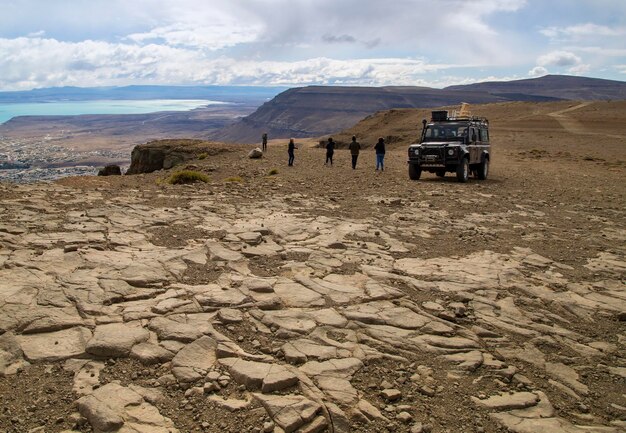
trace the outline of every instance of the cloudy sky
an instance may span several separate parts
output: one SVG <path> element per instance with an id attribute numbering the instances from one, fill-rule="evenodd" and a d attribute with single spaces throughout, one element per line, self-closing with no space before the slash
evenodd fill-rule
<path id="1" fill-rule="evenodd" d="M 626 81 L 626 0 L 0 0 L 0 90 L 23 90 L 41 87 L 146 84 L 193 84 L 298 86 L 312 84 L 343 85 L 419 85 L 436 87 L 480 81 L 527 78 L 549 74 L 570 74 Z"/>

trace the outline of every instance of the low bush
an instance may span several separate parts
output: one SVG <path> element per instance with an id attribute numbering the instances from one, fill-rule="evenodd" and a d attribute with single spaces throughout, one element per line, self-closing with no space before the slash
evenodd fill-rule
<path id="1" fill-rule="evenodd" d="M 234 177 L 229 177 L 225 179 L 225 182 L 243 182 L 243 179 L 241 177 L 237 176 L 232 176 Z"/>
<path id="2" fill-rule="evenodd" d="M 203 182 L 207 183 L 211 179 L 205 174 L 200 172 L 188 170 L 182 170 L 184 171 L 179 171 L 171 175 L 166 181 L 170 184 L 189 184 L 197 182 Z"/>
<path id="3" fill-rule="evenodd" d="M 208 157 L 208 153 L 204 152 L 202 153 L 201 153 L 197 155 L 197 159 L 202 160 L 207 158 Z"/>
<path id="4" fill-rule="evenodd" d="M 268 173 L 269 176 L 277 175 L 279 173 L 278 169 L 274 168 L 272 168 Z"/>

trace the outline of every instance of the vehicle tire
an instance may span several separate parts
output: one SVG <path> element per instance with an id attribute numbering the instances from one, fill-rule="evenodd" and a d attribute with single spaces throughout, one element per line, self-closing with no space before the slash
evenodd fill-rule
<path id="1" fill-rule="evenodd" d="M 481 163 L 478 170 L 478 179 L 482 180 L 486 180 L 488 176 L 489 172 L 489 158 L 485 157 Z"/>
<path id="2" fill-rule="evenodd" d="M 414 164 L 409 164 L 409 176 L 411 180 L 418 180 L 420 179 L 422 170 L 418 165 Z"/>
<path id="3" fill-rule="evenodd" d="M 456 172 L 458 182 L 465 183 L 468 181 L 469 175 L 469 162 L 467 158 L 463 158 L 461 162 L 461 163 L 458 164 Z"/>
<path id="4" fill-rule="evenodd" d="M 439 170 L 437 171 L 436 172 L 436 176 L 441 177 L 441 178 L 445 177 L 446 172 L 444 171 L 446 170 Z"/>

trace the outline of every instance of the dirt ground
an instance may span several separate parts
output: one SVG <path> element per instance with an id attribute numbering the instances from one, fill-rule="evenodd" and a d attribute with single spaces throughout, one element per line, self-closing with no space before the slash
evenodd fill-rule
<path id="1" fill-rule="evenodd" d="M 327 216 L 335 220 L 370 220 L 384 232 L 405 224 L 428 225 L 428 236 L 395 235 L 411 247 L 408 252 L 390 253 L 395 258 L 459 258 L 487 250 L 506 255 L 516 248 L 526 248 L 563 266 L 559 271 L 566 280 L 603 283 L 605 273 L 586 264 L 603 253 L 623 257 L 626 251 L 626 101 L 600 102 L 518 103 L 496 104 L 474 108 L 475 114 L 488 117 L 493 150 L 489 178 L 483 182 L 472 177 L 467 184 L 458 183 L 451 172 L 444 179 L 425 172 L 419 181 L 408 180 L 405 144 L 420 133 L 418 127 L 425 111 L 401 110 L 375 115 L 337 137 L 343 140 L 355 133 L 364 145 L 355 171 L 351 169 L 349 151 L 337 149 L 332 167 L 324 164 L 325 150 L 316 147 L 317 139 L 298 140 L 294 167 L 287 166 L 287 139 L 270 140 L 268 152 L 259 160 L 247 159 L 247 152 L 257 145 L 232 145 L 236 150 L 180 166 L 209 174 L 210 182 L 184 186 L 168 185 L 165 180 L 172 171 L 130 176 L 99 178 L 66 178 L 57 183 L 72 189 L 101 192 L 103 206 L 115 200 L 122 191 L 134 193 L 137 199 L 156 208 L 188 208 L 194 205 L 189 195 L 220 196 L 220 202 L 242 210 L 277 196 L 284 197 L 290 212 L 303 218 Z M 409 405 L 422 412 L 421 420 L 434 426 L 433 432 L 502 432 L 509 431 L 490 420 L 487 411 L 466 405 L 467 396 L 481 392 L 489 394 L 492 385 L 481 386 L 479 373 L 454 379 L 446 377 L 443 364 L 434 372 L 438 383 L 452 383 L 434 397 L 426 395 L 408 380 L 411 366 L 378 360 L 356 374 L 352 384 L 361 392 L 385 408 L 375 389 L 382 376 L 401 387 Z M 60 363 L 47 363 L 0 379 L 0 433 L 57 432 L 72 428 L 82 432 L 92 431 L 90 426 L 71 418 L 76 397 L 67 381 L 69 376 Z M 246 416 L 232 414 L 199 398 L 185 396 L 185 390 L 174 385 L 165 388 L 166 398 L 157 405 L 162 414 L 171 418 L 181 432 L 210 431 L 260 431 L 267 419 L 262 410 L 253 408 Z M 585 382 L 593 392 L 581 402 L 566 396 L 550 397 L 559 415 L 573 422 L 581 421 L 571 415 L 572 411 L 591 412 L 605 421 L 625 418 L 617 409 L 611 409 L 610 402 L 625 402 L 626 382 L 592 369 L 584 370 Z M 159 376 L 157 367 L 146 368 L 132 360 L 107 363 L 100 381 L 120 380 L 122 384 L 150 385 Z M 572 323 L 570 328 L 591 339 L 616 343 L 626 336 L 626 323 L 608 315 L 599 315 L 595 324 Z M 209 236 L 207 232 L 178 225 L 151 229 L 152 243 L 174 248 L 185 244 L 187 239 Z M 271 275 L 283 264 L 303 257 L 256 258 L 249 266 L 257 276 Z M 378 136 L 395 137 L 385 158 L 385 171 L 375 171 L 374 139 Z M 186 276 L 188 282 L 206 283 L 213 280 L 220 270 L 189 267 Z M 416 291 L 399 283 L 397 287 L 421 303 L 441 298 L 440 294 Z M 437 226 L 411 216 L 410 210 L 424 208 L 445 217 L 436 221 Z M 398 431 L 396 425 L 377 421 L 367 426 L 355 424 L 354 431 Z M 539 383 L 547 384 L 548 377 L 528 363 L 523 373 Z M 547 348 L 557 360 L 572 355 L 565 348 Z M 241 345 L 250 344 L 247 331 L 235 328 L 222 332 L 246 336 Z M 612 359 L 615 365 L 626 367 L 625 353 L 615 353 Z M 359 242 L 382 242 L 376 234 L 353 239 Z M 235 397 L 239 391 L 233 383 L 223 394 Z M 81 205 L 68 202 L 66 210 L 79 210 Z M 412 364 L 426 364 L 430 361 L 416 357 Z M 480 221 L 480 230 L 466 223 L 473 220 Z M 626 274 L 617 278 L 625 288 Z M 346 265 L 345 274 L 355 271 Z M 4 198 L 15 197 L 9 191 Z"/>

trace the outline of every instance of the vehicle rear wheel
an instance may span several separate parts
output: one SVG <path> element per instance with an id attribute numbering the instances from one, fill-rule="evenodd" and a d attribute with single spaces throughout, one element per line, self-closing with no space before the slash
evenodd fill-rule
<path id="1" fill-rule="evenodd" d="M 421 176 L 421 169 L 418 165 L 414 164 L 409 164 L 409 176 L 411 180 L 418 180 Z"/>
<path id="2" fill-rule="evenodd" d="M 489 158 L 484 158 L 479 167 L 478 172 L 478 178 L 481 180 L 486 180 L 488 176 L 489 172 Z"/>
<path id="3" fill-rule="evenodd" d="M 445 170 L 440 170 L 436 171 L 436 176 L 441 177 L 445 177 L 445 172 L 446 174 Z"/>
<path id="4" fill-rule="evenodd" d="M 469 175 L 469 162 L 467 158 L 463 158 L 461 162 L 457 167 L 456 176 L 457 174 L 457 180 L 462 183 L 464 183 L 468 181 Z"/>

